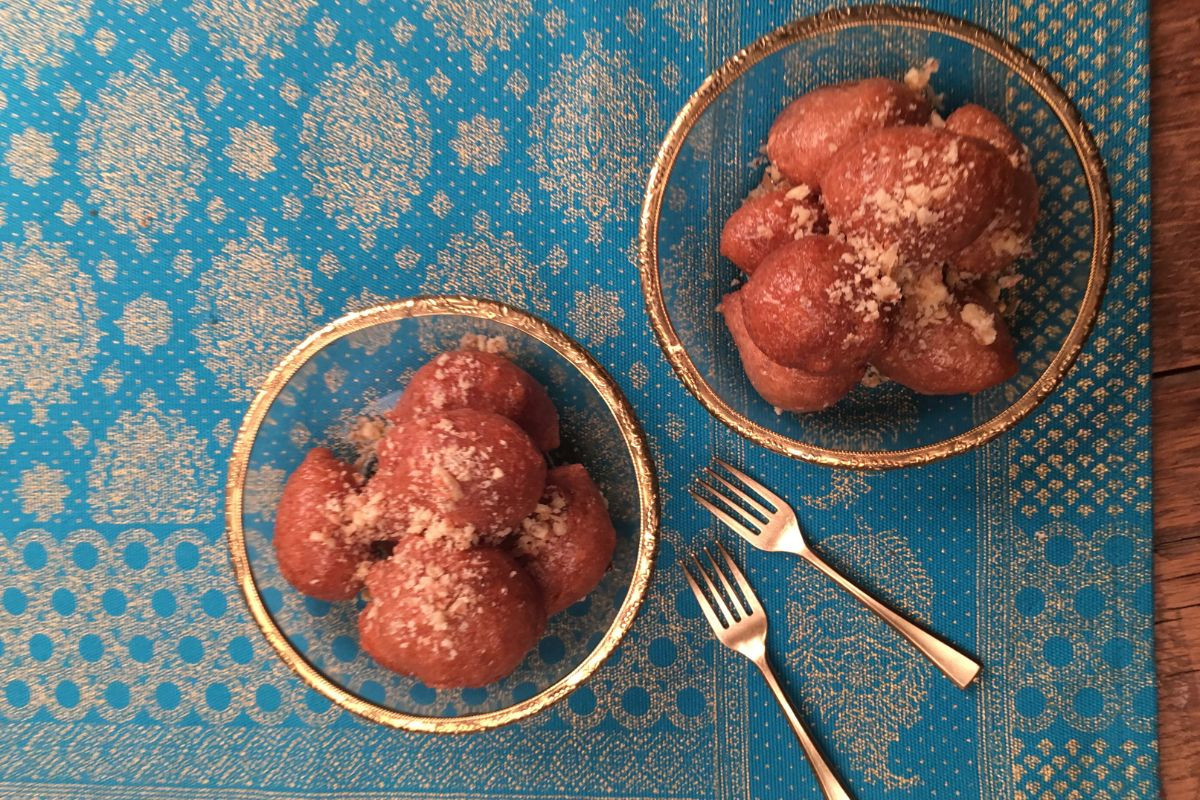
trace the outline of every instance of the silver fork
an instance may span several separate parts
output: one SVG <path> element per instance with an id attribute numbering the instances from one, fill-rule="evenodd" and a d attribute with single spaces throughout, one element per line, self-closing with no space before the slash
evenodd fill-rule
<path id="1" fill-rule="evenodd" d="M 701 609 L 719 641 L 728 648 L 744 656 L 757 666 L 776 698 L 802 747 L 827 800 L 853 800 L 827 762 L 780 685 L 766 658 L 767 617 L 763 608 L 744 575 L 719 541 L 716 546 L 741 592 L 740 596 L 707 547 L 703 550 L 724 591 L 719 590 L 701 561 L 693 554 L 692 559 L 712 598 L 711 602 L 685 565 L 683 571 Z"/>
<path id="2" fill-rule="evenodd" d="M 967 687 L 980 672 L 980 665 L 968 656 L 889 608 L 840 574 L 816 554 L 806 542 L 793 509 L 781 498 L 741 471 L 719 459 L 714 459 L 727 473 L 756 494 L 757 498 L 711 468 L 704 470 L 725 488 L 725 492 L 702 480 L 696 480 L 714 499 L 709 498 L 694 490 L 689 490 L 693 497 L 728 526 L 756 548 L 770 552 L 789 552 L 800 556 L 836 582 L 910 642 L 961 689 Z"/>

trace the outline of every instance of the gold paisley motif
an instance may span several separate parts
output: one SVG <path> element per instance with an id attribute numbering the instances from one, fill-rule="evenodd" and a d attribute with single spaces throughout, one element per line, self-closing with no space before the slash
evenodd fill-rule
<path id="1" fill-rule="evenodd" d="M 170 233 L 187 214 L 189 204 L 198 200 L 196 188 L 202 180 L 207 166 L 206 152 L 208 141 L 194 106 L 173 76 L 163 70 L 153 71 L 145 54 L 136 54 L 131 61 L 132 70 L 114 73 L 93 101 L 87 102 L 87 115 L 79 129 L 79 168 L 82 181 L 90 189 L 89 201 L 117 231 L 133 236 L 138 252 L 149 252 L 157 236 Z"/>
<path id="2" fill-rule="evenodd" d="M 917 723 L 926 708 L 928 669 L 901 638 L 816 572 L 793 571 L 787 613 L 790 646 L 787 661 L 803 679 L 799 689 L 805 701 L 833 725 L 833 741 L 867 783 L 883 785 L 887 789 L 909 788 L 921 782 L 919 772 L 895 772 L 898 760 L 889 752 L 902 733 Z M 856 533 L 829 536 L 823 549 L 856 568 L 859 574 L 870 576 L 880 594 L 911 617 L 924 618 L 932 607 L 932 581 L 907 543 L 893 532 L 874 533 L 859 519 Z"/>
<path id="3" fill-rule="evenodd" d="M 213 258 L 212 268 L 201 276 L 197 311 L 204 316 L 195 331 L 202 360 L 234 398 L 241 401 L 250 400 L 256 387 L 278 358 L 308 333 L 312 319 L 323 313 L 308 270 L 303 269 L 284 238 L 267 239 L 262 219 L 250 219 L 245 238 L 227 242 L 219 255 Z"/>
<path id="4" fill-rule="evenodd" d="M 373 63 L 371 46 L 359 43 L 353 64 L 335 64 L 328 78 L 320 84 L 303 117 L 301 140 L 305 147 L 300 156 L 306 177 L 313 183 L 312 193 L 321 200 L 325 213 L 332 216 L 339 228 L 357 227 L 364 250 L 372 247 L 378 228 L 395 228 L 401 212 L 410 211 L 412 198 L 419 193 L 431 167 L 431 130 L 428 115 L 420 100 L 392 62 Z"/>
<path id="5" fill-rule="evenodd" d="M 69 402 L 73 391 L 83 386 L 83 378 L 92 366 L 98 353 L 99 332 L 97 326 L 99 315 L 92 279 L 80 270 L 64 245 L 43 240 L 40 227 L 33 223 L 25 223 L 23 240 L 16 244 L 4 244 L 0 251 L 0 315 L 7 320 L 19 320 L 19 324 L 6 325 L 0 333 L 0 392 L 6 392 L 10 403 L 31 405 L 33 422 L 40 424 L 46 420 L 48 405 Z"/>
<path id="6" fill-rule="evenodd" d="M 473 219 L 472 230 L 468 233 L 456 233 L 451 236 L 445 249 L 437 253 L 435 263 L 429 266 L 421 289 L 426 292 L 439 292 L 490 297 L 518 307 L 548 310 L 550 306 L 546 285 L 539 273 L 537 264 L 531 260 L 523 245 L 512 232 L 494 233 L 488 212 L 478 211 Z"/>
<path id="7" fill-rule="evenodd" d="M 477 74 L 486 70 L 486 56 L 494 49 L 507 52 L 523 32 L 532 9 L 532 0 L 425 0 L 424 18 L 433 23 L 434 31 L 445 40 L 449 51 L 454 52 L 465 50 L 469 53 L 472 68 Z"/>
<path id="8" fill-rule="evenodd" d="M 223 60 L 243 62 L 247 76 L 254 80 L 261 76 L 259 69 L 262 60 L 283 58 L 283 46 L 295 44 L 297 30 L 303 22 L 307 13 L 315 4 L 316 0 L 272 0 L 268 2 L 256 2 L 252 0 L 197 0 L 187 8 L 197 19 L 197 25 L 208 33 L 211 45 L 220 50 Z"/>
<path id="9" fill-rule="evenodd" d="M 548 85 L 539 94 L 529 131 L 530 155 L 542 189 L 549 193 L 552 207 L 561 208 L 567 221 L 580 220 L 588 226 L 588 241 L 597 244 L 603 240 L 604 223 L 628 219 L 630 209 L 639 199 L 644 178 L 643 169 L 651 134 L 659 128 L 658 106 L 654 90 L 638 77 L 624 54 L 605 51 L 598 34 L 588 33 L 586 49 L 578 56 L 565 55 L 559 68 L 550 76 Z"/>
<path id="10" fill-rule="evenodd" d="M 94 522 L 124 524 L 180 524 L 210 520 L 216 515 L 209 499 L 215 489 L 216 468 L 207 451 L 207 443 L 178 411 L 163 410 L 156 395 L 148 389 L 139 396 L 139 411 L 123 411 L 96 446 L 96 454 L 88 473 L 88 503 Z"/>
<path id="11" fill-rule="evenodd" d="M 62 66 L 64 54 L 72 49 L 76 38 L 82 36 L 92 10 L 92 0 L 38 0 L 34 2 L 0 2 L 0 64 L 7 69 L 19 69 L 23 71 L 25 85 L 31 89 L 38 87 L 40 68 Z"/>

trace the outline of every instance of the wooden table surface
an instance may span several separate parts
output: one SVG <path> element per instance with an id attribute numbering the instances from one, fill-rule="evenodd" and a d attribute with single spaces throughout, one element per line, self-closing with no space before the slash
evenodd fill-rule
<path id="1" fill-rule="evenodd" d="M 1192 285 L 1193 271 L 1200 269 L 1200 10 L 1195 0 L 1172 0 L 1154 4 L 1151 10 L 1151 139 L 1153 222 L 1153 370 L 1156 633 L 1159 690 L 1161 775 L 1165 800 L 1200 800 L 1200 292 Z"/>

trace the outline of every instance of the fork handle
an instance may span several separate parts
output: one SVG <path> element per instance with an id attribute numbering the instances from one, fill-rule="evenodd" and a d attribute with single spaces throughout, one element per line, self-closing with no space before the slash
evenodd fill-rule
<path id="1" fill-rule="evenodd" d="M 847 789 L 842 784 L 797 714 L 790 700 L 780 685 L 770 665 L 764 656 L 754 662 L 758 667 L 783 711 L 809 762 L 826 800 L 853 800 Z"/>
<path id="2" fill-rule="evenodd" d="M 960 688 L 965 688 L 977 677 L 981 666 L 968 656 L 889 608 L 843 576 L 807 547 L 799 554 L 837 583 L 890 626 L 906 638 L 927 658 L 955 683 Z"/>

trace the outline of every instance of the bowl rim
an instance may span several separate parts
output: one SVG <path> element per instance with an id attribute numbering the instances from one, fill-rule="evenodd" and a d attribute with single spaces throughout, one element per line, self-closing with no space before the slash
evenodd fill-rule
<path id="1" fill-rule="evenodd" d="M 532 715 L 556 703 L 585 681 L 611 653 L 627 632 L 640 607 L 652 575 L 660 513 L 658 485 L 647 440 L 631 404 L 605 369 L 576 341 L 538 317 L 498 301 L 455 295 L 414 297 L 385 303 L 341 316 L 306 337 L 273 368 L 254 397 L 240 427 L 233 448 L 226 486 L 226 533 L 235 577 L 255 623 L 283 661 L 306 683 L 339 706 L 373 722 L 408 731 L 434 733 L 467 733 L 499 727 Z M 290 644 L 262 600 L 250 563 L 242 521 L 245 478 L 254 441 L 275 399 L 299 370 L 324 347 L 356 331 L 402 319 L 449 315 L 464 316 L 509 326 L 552 348 L 582 374 L 601 396 L 619 428 L 635 472 L 640 507 L 638 553 L 623 602 L 599 643 L 568 674 L 530 698 L 494 711 L 454 717 L 434 717 L 404 713 L 359 697 L 329 679 Z"/>
<path id="2" fill-rule="evenodd" d="M 638 256 L 644 299 L 657 340 L 678 378 L 711 414 L 745 438 L 781 454 L 830 467 L 861 469 L 886 469 L 930 463 L 970 450 L 1007 431 L 1039 405 L 1060 383 L 1080 353 L 1094 325 L 1107 284 L 1112 254 L 1112 203 L 1107 174 L 1097 144 L 1075 103 L 1043 67 L 1019 48 L 980 26 L 953 16 L 912 6 L 873 5 L 836 9 L 792 21 L 763 36 L 729 58 L 700 84 L 674 119 L 651 166 L 640 218 Z M 1034 384 L 1001 412 L 968 430 L 945 439 L 912 448 L 858 451 L 815 446 L 757 424 L 731 407 L 707 383 L 687 353 L 666 311 L 658 268 L 658 227 L 668 180 L 688 133 L 713 101 L 760 60 L 798 42 L 851 28 L 880 25 L 912 28 L 950 35 L 994 57 L 1021 78 L 1049 105 L 1067 133 L 1085 174 L 1093 218 L 1090 272 L 1079 312 L 1061 347 Z"/>

